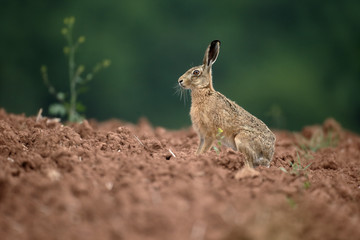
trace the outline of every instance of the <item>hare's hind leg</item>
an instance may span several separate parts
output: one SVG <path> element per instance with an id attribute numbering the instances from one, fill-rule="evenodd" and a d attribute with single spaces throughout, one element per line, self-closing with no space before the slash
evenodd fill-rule
<path id="1" fill-rule="evenodd" d="M 248 136 L 244 135 L 240 134 L 236 135 L 234 140 L 238 151 L 239 151 L 245 154 L 246 158 L 245 162 L 245 166 L 238 171 L 235 175 L 235 179 L 239 180 L 245 178 L 250 178 L 255 177 L 261 175 L 258 171 L 253 168 L 254 166 L 254 160 L 258 158 L 256 153 L 252 148 L 250 144 L 247 139 L 248 139 Z"/>
<path id="2" fill-rule="evenodd" d="M 245 167 L 248 167 L 253 168 L 254 166 L 253 164 L 256 159 L 257 159 L 257 155 L 255 151 L 251 148 L 246 135 L 243 135 L 240 133 L 236 135 L 234 139 L 237 150 L 245 154 L 246 158 L 245 163 Z"/>
<path id="3" fill-rule="evenodd" d="M 249 137 L 243 134 L 239 133 L 235 137 L 234 141 L 236 145 L 237 150 L 245 154 L 246 158 L 245 162 L 245 166 L 238 171 L 235 175 L 235 179 L 239 180 L 245 178 L 250 178 L 255 177 L 261 175 L 258 171 L 254 169 L 254 160 L 258 158 L 256 153 L 251 146 L 248 140 Z"/>

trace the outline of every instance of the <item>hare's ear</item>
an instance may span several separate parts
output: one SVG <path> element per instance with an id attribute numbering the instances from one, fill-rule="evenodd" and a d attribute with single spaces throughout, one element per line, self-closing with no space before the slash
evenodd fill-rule
<path id="1" fill-rule="evenodd" d="M 219 54 L 220 48 L 220 44 L 222 43 L 218 40 L 215 40 L 211 42 L 206 51 L 204 56 L 203 63 L 205 68 L 211 68 L 213 63 L 215 63 L 216 60 Z"/>

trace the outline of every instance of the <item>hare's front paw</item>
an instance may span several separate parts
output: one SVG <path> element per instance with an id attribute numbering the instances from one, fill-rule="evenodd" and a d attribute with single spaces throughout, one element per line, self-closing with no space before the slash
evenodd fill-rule
<path id="1" fill-rule="evenodd" d="M 254 167 L 260 166 L 264 166 L 268 168 L 270 167 L 270 161 L 268 159 L 261 157 L 257 159 L 253 162 Z"/>
<path id="2" fill-rule="evenodd" d="M 249 178 L 253 178 L 258 176 L 261 174 L 258 171 L 253 168 L 248 166 L 244 166 L 243 168 L 238 171 L 235 175 L 235 179 L 239 180 L 242 179 Z"/>
<path id="3" fill-rule="evenodd" d="M 198 149 L 196 153 L 197 155 L 207 152 L 210 148 L 213 142 L 213 139 L 209 138 L 199 138 L 201 139 L 200 142 Z"/>

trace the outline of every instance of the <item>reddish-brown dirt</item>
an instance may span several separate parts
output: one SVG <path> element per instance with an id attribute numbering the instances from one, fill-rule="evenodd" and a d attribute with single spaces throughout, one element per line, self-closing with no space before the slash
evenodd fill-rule
<path id="1" fill-rule="evenodd" d="M 260 174 L 253 177 L 243 177 L 237 174 L 243 165 L 243 155 L 223 147 L 219 153 L 213 150 L 201 156 L 194 155 L 199 140 L 191 128 L 175 131 L 170 131 L 160 127 L 154 128 L 145 120 L 140 120 L 137 126 L 114 120 L 101 123 L 85 121 L 81 124 L 63 125 L 48 119 L 9 114 L 0 109 L 0 239 L 184 239 L 196 240 L 211 239 L 360 239 L 360 137 L 343 129 L 333 120 L 329 119 L 321 126 L 306 127 L 301 133 L 275 131 L 277 138 L 275 155 L 270 168 L 260 167 L 256 169 Z M 298 168 L 299 162 L 304 170 Z"/>

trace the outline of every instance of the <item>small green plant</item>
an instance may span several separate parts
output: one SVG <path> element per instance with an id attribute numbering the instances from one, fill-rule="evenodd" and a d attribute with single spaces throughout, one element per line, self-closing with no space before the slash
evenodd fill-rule
<path id="1" fill-rule="evenodd" d="M 300 148 L 304 151 L 307 152 L 309 151 L 316 152 L 320 149 L 330 147 L 335 147 L 338 145 L 339 141 L 339 135 L 333 132 L 334 131 L 329 131 L 328 133 L 324 133 L 323 129 L 319 129 L 313 133 L 310 139 L 307 139 L 302 136 L 297 138 L 300 144 Z"/>
<path id="2" fill-rule="evenodd" d="M 295 209 L 297 206 L 297 204 L 294 199 L 290 197 L 286 197 L 287 201 L 287 202 L 291 208 Z"/>
<path id="3" fill-rule="evenodd" d="M 280 170 L 286 173 L 291 174 L 297 176 L 303 175 L 306 179 L 303 184 L 303 188 L 305 189 L 309 189 L 311 187 L 311 183 L 310 183 L 307 171 L 310 166 L 311 166 L 312 162 L 307 165 L 304 167 L 301 162 L 300 156 L 298 152 L 296 152 L 297 154 L 297 162 L 290 162 L 291 169 L 290 171 L 286 170 L 284 167 L 279 167 Z"/>
<path id="4" fill-rule="evenodd" d="M 305 181 L 303 185 L 304 189 L 309 189 L 311 185 L 310 181 L 308 180 L 306 181 Z"/>
<path id="5" fill-rule="evenodd" d="M 291 162 L 290 163 L 291 170 L 290 172 L 285 169 L 284 167 L 280 167 L 279 169 L 284 172 L 287 173 L 289 173 L 298 176 L 302 174 L 305 174 L 303 175 L 307 176 L 307 170 L 311 165 L 313 163 L 310 163 L 304 167 L 301 162 L 300 156 L 298 152 L 296 152 L 297 156 L 297 161 Z"/>
<path id="6" fill-rule="evenodd" d="M 223 134 L 223 130 L 220 128 L 218 128 L 218 131 L 216 135 L 217 143 L 217 144 L 219 147 L 219 148 L 216 146 L 213 146 L 213 148 L 217 154 L 220 154 L 220 148 L 222 144 L 222 142 L 221 142 L 224 137 Z"/>
<path id="7" fill-rule="evenodd" d="M 82 36 L 78 37 L 75 42 L 73 35 L 73 30 L 75 22 L 75 17 L 68 17 L 64 19 L 64 26 L 61 30 L 61 34 L 65 37 L 67 44 L 63 49 L 63 51 L 68 61 L 69 83 L 69 95 L 63 92 L 58 92 L 50 82 L 48 76 L 47 66 L 41 66 L 41 73 L 44 84 L 47 86 L 50 94 L 54 95 L 58 102 L 50 105 L 49 108 L 49 113 L 52 115 L 59 115 L 64 118 L 67 114 L 68 121 L 73 122 L 81 121 L 83 117 L 80 113 L 85 112 L 85 106 L 78 101 L 78 95 L 85 89 L 78 86 L 84 87 L 84 85 L 93 79 L 94 75 L 104 68 L 107 68 L 111 64 L 110 60 L 106 59 L 96 64 L 91 71 L 84 76 L 85 66 L 80 64 L 76 64 L 75 59 L 75 55 L 80 45 L 84 43 L 86 39 Z"/>
<path id="8" fill-rule="evenodd" d="M 314 142 L 310 142 L 310 149 L 314 152 L 322 148 L 331 147 L 336 147 L 338 144 L 339 140 L 339 136 L 331 131 L 330 131 L 326 134 L 322 131 L 321 131 L 318 138 L 320 139 L 316 141 L 316 139 L 310 139 Z"/>

